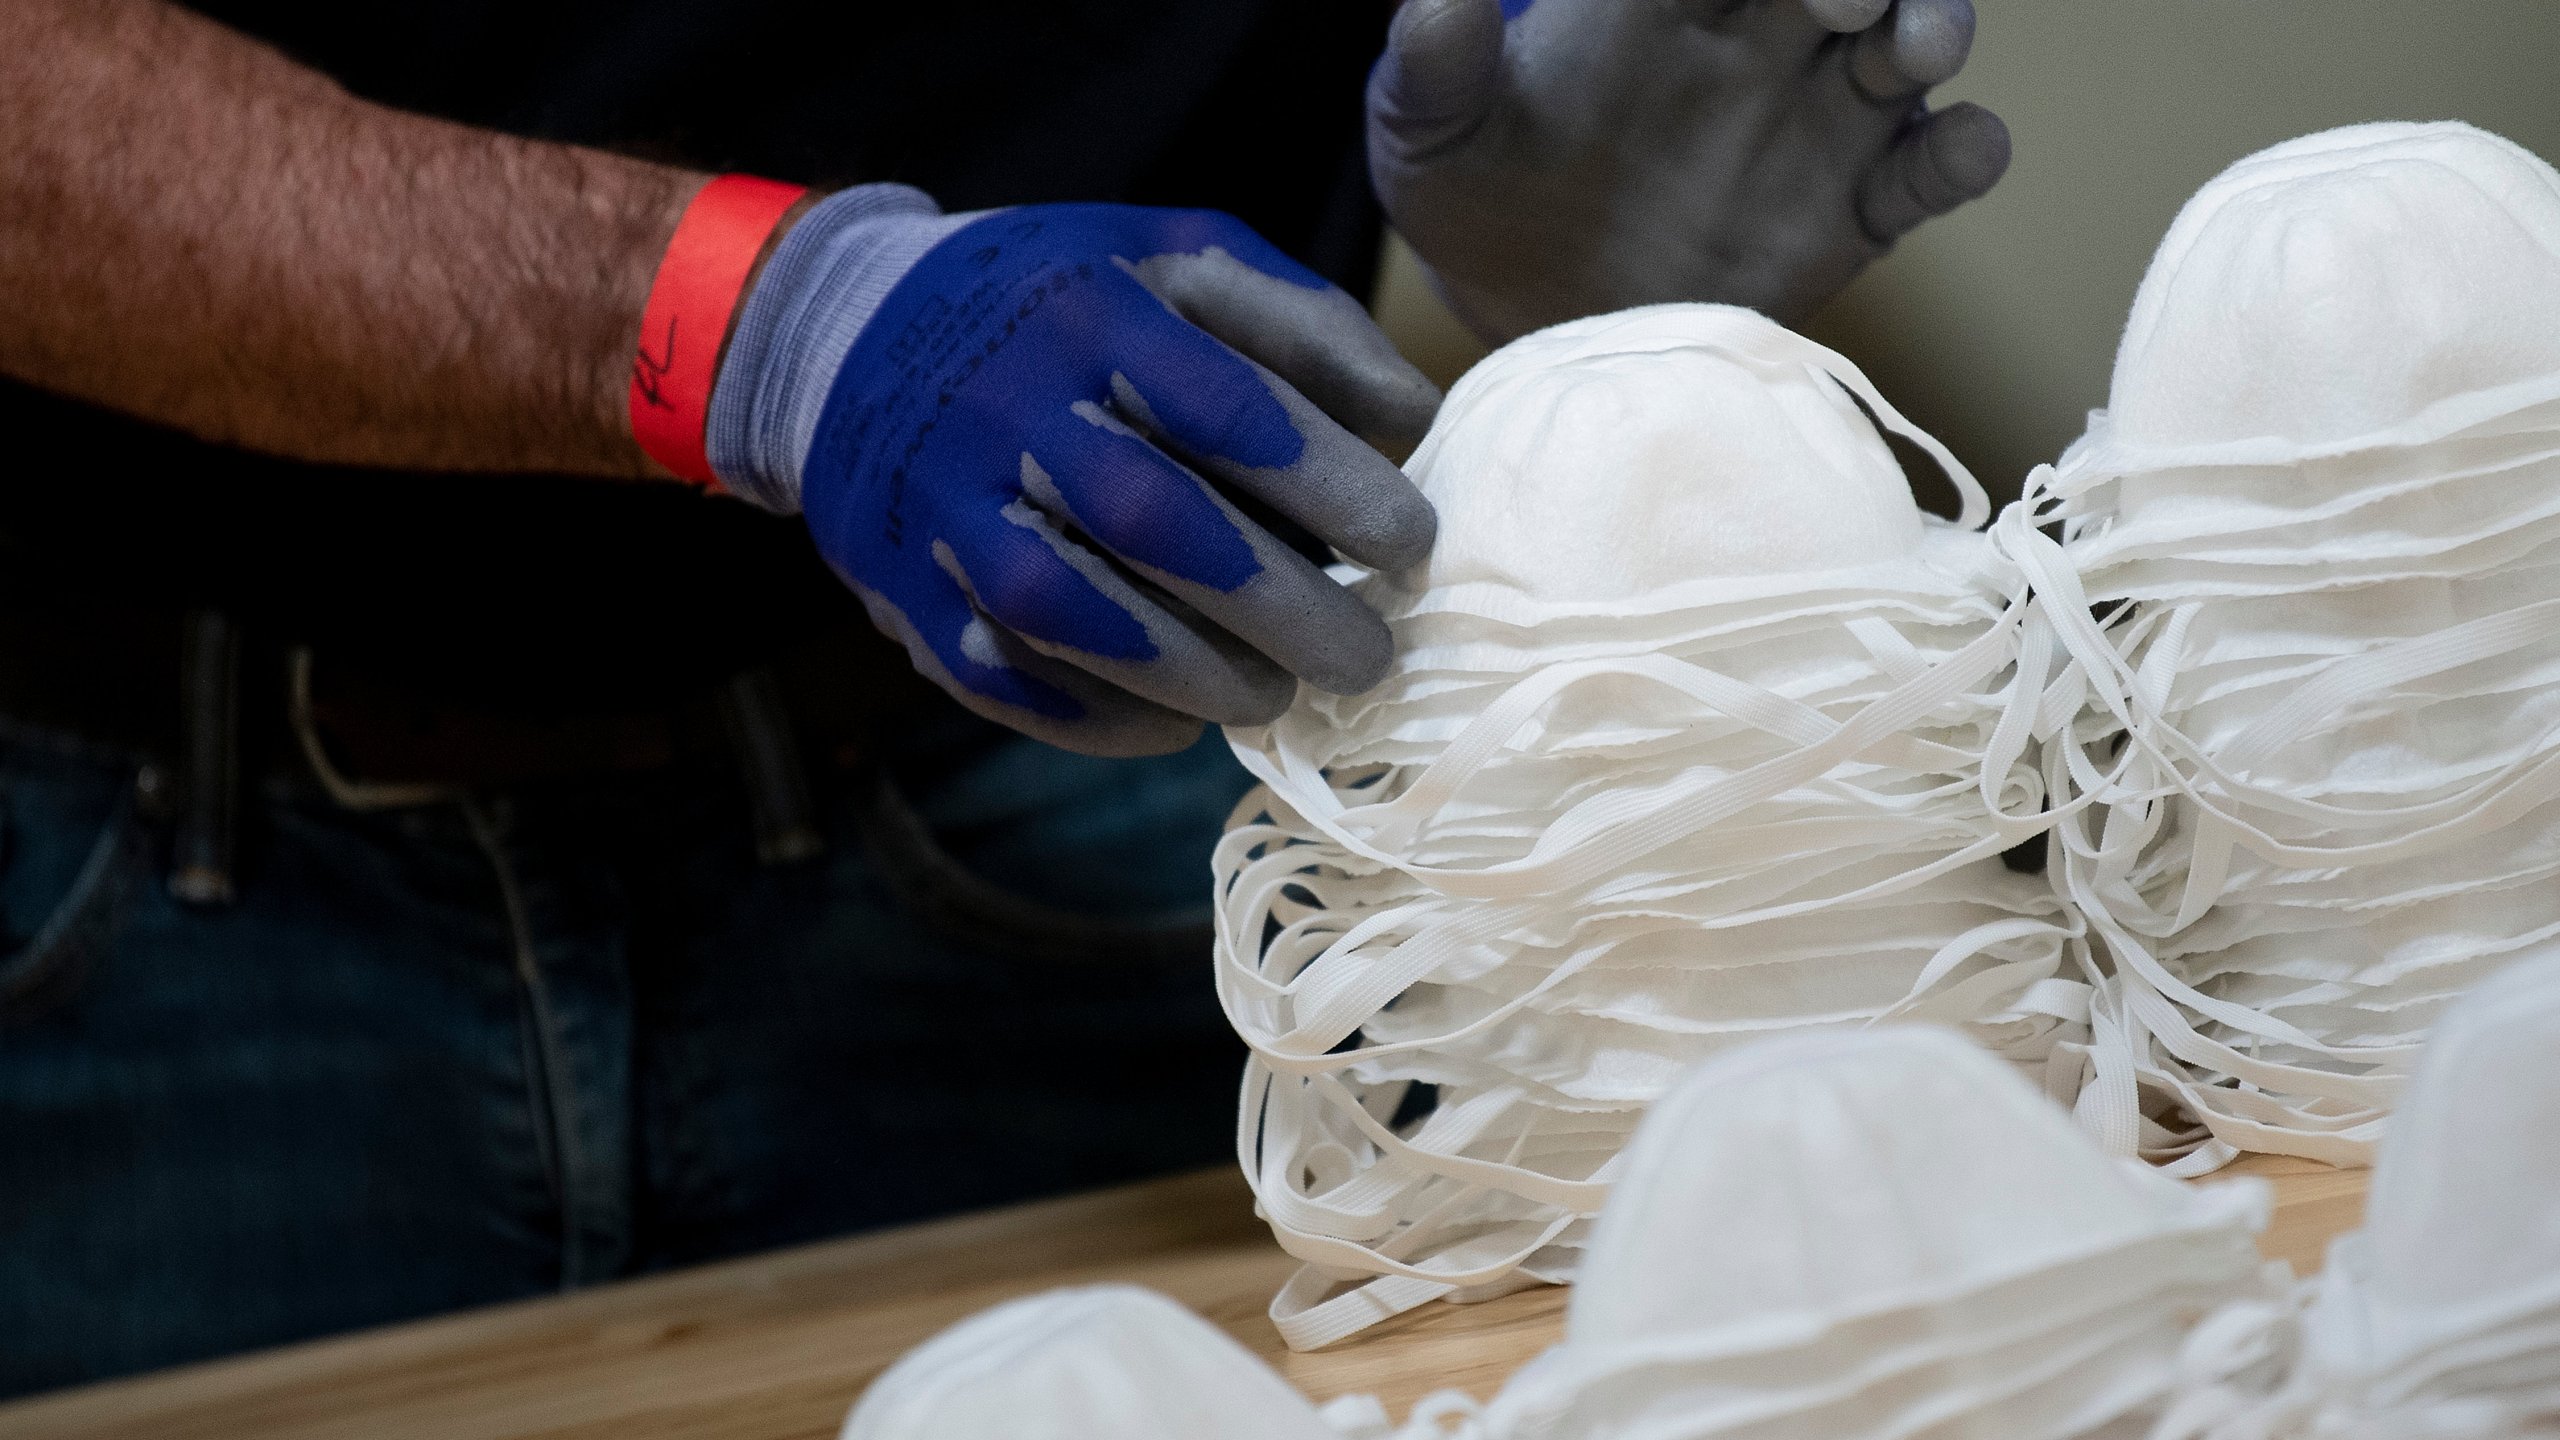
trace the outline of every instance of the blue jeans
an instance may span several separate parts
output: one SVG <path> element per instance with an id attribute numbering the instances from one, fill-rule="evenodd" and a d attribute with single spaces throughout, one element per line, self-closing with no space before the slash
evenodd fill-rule
<path id="1" fill-rule="evenodd" d="M 240 900 L 225 910 L 189 910 L 165 896 L 159 828 L 136 808 L 133 762 L 12 731 L 0 741 L 0 1394 L 17 1393 L 1213 1161 L 1228 1153 L 1240 1052 L 1220 1018 L 1198 947 L 1119 943 L 1117 926 L 1205 912 L 1208 850 L 1245 779 L 1216 740 L 1160 762 L 1093 762 L 1025 742 L 997 744 L 908 787 L 906 822 L 966 874 L 920 903 L 912 860 L 884 853 L 879 793 L 855 777 L 819 781 L 828 851 L 797 866 L 756 863 L 745 797 L 723 767 L 527 788 L 468 802 L 358 814 L 288 780 L 246 794 Z M 969 907 L 992 896 L 1027 912 L 975 930 Z M 1008 941 L 1056 910 L 1065 939 Z"/>

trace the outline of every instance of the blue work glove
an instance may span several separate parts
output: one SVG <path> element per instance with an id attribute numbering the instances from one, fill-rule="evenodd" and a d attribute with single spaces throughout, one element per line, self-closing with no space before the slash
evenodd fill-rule
<path id="1" fill-rule="evenodd" d="M 1224 214 L 1105 205 L 1042 205 L 947 217 L 905 186 L 867 186 L 821 201 L 784 236 L 743 306 L 715 387 L 707 438 L 712 464 L 729 490 L 780 512 L 802 511 L 821 553 L 922 672 L 975 712 L 1067 749 L 1117 756 L 1169 752 L 1195 739 L 1203 722 L 1260 724 L 1288 707 L 1299 680 L 1341 694 L 1375 685 L 1392 657 L 1384 622 L 1250 513 L 1279 516 L 1350 559 L 1393 572 L 1426 556 L 1437 522 L 1416 487 L 1360 435 L 1408 444 L 1426 428 L 1440 398 L 1352 300 Z"/>
<path id="2" fill-rule="evenodd" d="M 1392 222 L 1430 269 L 1455 311 L 1489 339 L 1500 341 L 1560 320 L 1652 302 L 1691 300 L 1744 304 L 1787 322 L 1802 318 L 1917 223 L 1987 192 L 2008 166 L 2009 138 L 1997 116 L 1967 103 L 1930 114 L 1923 93 L 1962 67 L 1975 29 L 1971 0 L 1406 0 L 1368 87 L 1368 150 L 1374 186 Z"/>

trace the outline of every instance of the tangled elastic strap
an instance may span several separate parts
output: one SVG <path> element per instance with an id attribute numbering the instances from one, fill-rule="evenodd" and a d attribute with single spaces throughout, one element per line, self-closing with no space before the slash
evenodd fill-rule
<path id="1" fill-rule="evenodd" d="M 1911 564 L 1780 582 L 1696 583 L 1619 610 L 1549 605 L 1480 585 L 1415 596 L 1362 582 L 1398 630 L 1405 661 L 1383 689 L 1356 701 L 1309 701 L 1269 727 L 1230 732 L 1238 756 L 1265 783 L 1244 801 L 1216 855 L 1218 993 L 1252 1053 L 1239 1116 L 1239 1156 L 1281 1244 L 1309 1263 L 1272 1308 L 1289 1344 L 1313 1348 L 1434 1297 L 1470 1298 L 1568 1275 L 1633 1124 L 1676 1076 L 1717 1048 L 1781 1029 L 1921 1016 L 1960 1025 L 2012 1058 L 2038 1065 L 2083 1031 L 2087 977 L 2067 972 L 2078 931 L 2041 880 L 2008 872 L 1999 855 L 2052 823 L 2030 747 L 2069 712 L 2041 713 L 2049 681 L 2016 672 L 2031 608 L 1984 539 L 1941 525 Z M 1987 509 L 1970 476 L 1831 353 L 1797 340 L 1787 359 L 1836 378 L 1889 427 L 1927 447 L 1967 493 L 1967 526 Z M 2076 1044 L 2056 1078 L 2078 1078 Z"/>
<path id="2" fill-rule="evenodd" d="M 2047 786 L 2060 798 L 2052 879 L 2102 944 L 2107 973 L 2092 1005 L 2091 1079 L 2079 1109 L 2110 1146 L 2199 1174 L 2248 1149 L 2368 1164 L 2374 1138 L 2436 1013 L 2493 967 L 2560 934 L 2560 808 L 2560 599 L 2560 398 L 2557 377 L 2445 402 L 2391 432 L 2317 450 L 2263 442 L 2168 454 L 2114 454 L 2103 427 L 1998 520 L 1993 537 L 2035 593 L 2025 645 L 2054 650 L 2046 710 L 2072 710 L 2069 741 L 2046 749 Z"/>
<path id="3" fill-rule="evenodd" d="M 1977 541 L 1941 529 L 1912 566 L 1759 585 L 1698 583 L 1624 607 L 1558 606 L 1482 584 L 1415 596 L 1364 581 L 1405 642 L 1405 665 L 1377 695 L 1309 704 L 1233 743 L 1259 779 L 1217 853 L 1220 997 L 1253 1052 L 1240 1113 L 1239 1154 L 1282 1244 L 1310 1263 L 1273 1308 L 1292 1345 L 1320 1345 L 1420 1302 L 1566 1277 L 1632 1123 L 1678 1070 L 1733 1040 L 1784 1028 L 1920 1015 L 1959 1024 L 2046 1077 L 2111 1149 L 2200 1174 L 2245 1148 L 2361 1164 L 2435 1013 L 2488 970 L 2560 931 L 2560 547 L 2560 377 L 2442 402 L 2394 431 L 2317 449 L 2265 441 L 2148 455 L 2114 445 L 2103 423 Z M 1888 426 L 1929 446 L 1982 510 L 1971 480 L 1829 352 L 1795 341 Z M 2008 875 L 1996 853 L 2050 829 L 2049 881 Z"/>

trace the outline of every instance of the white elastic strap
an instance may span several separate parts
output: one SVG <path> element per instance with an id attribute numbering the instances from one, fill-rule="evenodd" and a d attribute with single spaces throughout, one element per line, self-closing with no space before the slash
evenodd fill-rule
<path id="1" fill-rule="evenodd" d="M 1328 1299 L 1318 1299 L 1337 1283 L 1312 1267 L 1301 1267 L 1274 1296 L 1267 1313 L 1287 1346 L 1295 1352 L 1321 1349 L 1393 1317 L 1454 1292 L 1457 1286 L 1402 1276 L 1379 1276 Z"/>

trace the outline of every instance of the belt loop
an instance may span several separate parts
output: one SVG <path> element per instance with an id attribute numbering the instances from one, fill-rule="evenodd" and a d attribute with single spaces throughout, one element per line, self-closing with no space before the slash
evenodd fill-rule
<path id="1" fill-rule="evenodd" d="M 320 736 L 313 698 L 313 655 L 310 645 L 292 647 L 286 657 L 287 719 L 312 774 L 335 803 L 351 811 L 362 812 L 436 804 L 463 798 L 459 788 L 432 784 L 371 782 L 350 778 L 333 763 Z"/>
<path id="2" fill-rule="evenodd" d="M 183 621 L 180 667 L 180 795 L 168 888 L 173 898 L 190 906 L 226 906 L 235 898 L 234 864 L 239 763 L 239 631 L 227 615 L 208 609 L 190 612 Z"/>
<path id="3" fill-rule="evenodd" d="M 740 672 L 722 687 L 718 706 L 748 794 L 759 862 L 770 867 L 802 862 L 823 853 L 826 844 L 816 825 L 814 803 L 787 708 L 773 672 L 761 667 Z"/>

